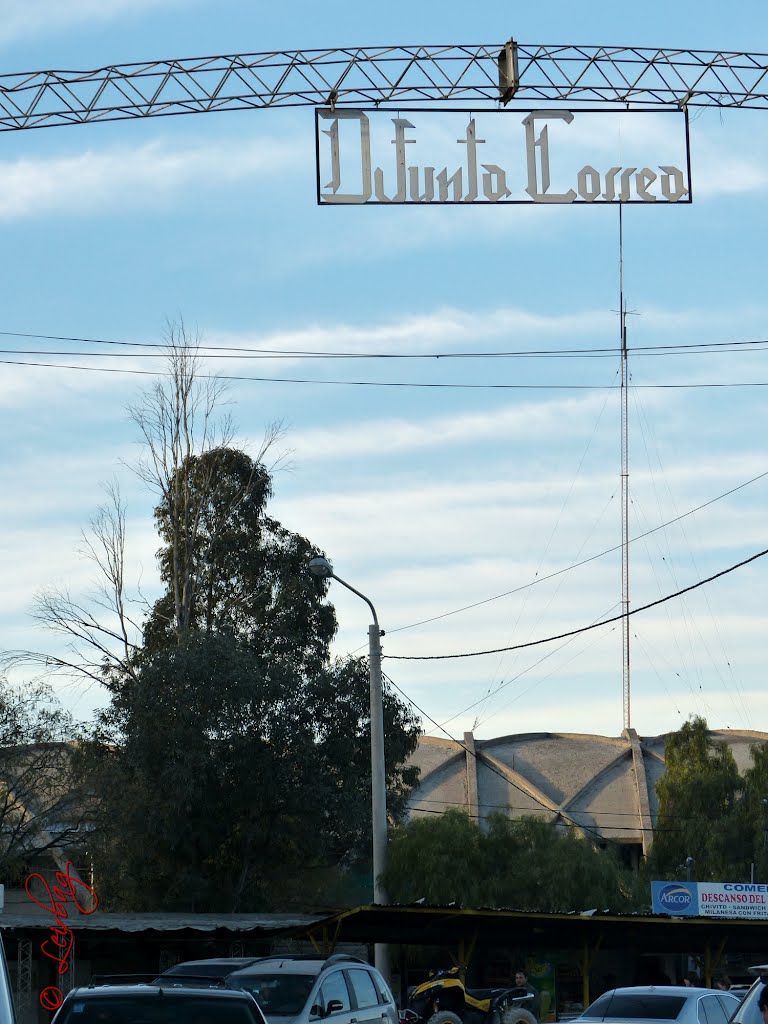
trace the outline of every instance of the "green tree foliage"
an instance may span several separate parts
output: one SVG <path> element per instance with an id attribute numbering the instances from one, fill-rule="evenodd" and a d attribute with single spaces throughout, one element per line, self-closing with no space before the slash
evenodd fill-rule
<path id="1" fill-rule="evenodd" d="M 429 904 L 446 905 L 455 902 L 465 906 L 507 908 L 545 912 L 583 910 L 592 907 L 609 908 L 615 911 L 635 909 L 640 899 L 635 878 L 622 867 L 612 851 L 599 848 L 575 830 L 535 818 L 510 819 L 500 814 L 490 816 L 481 830 L 463 811 L 454 808 L 438 816 L 417 818 L 394 832 L 385 880 L 391 898 L 405 904 L 424 898 Z"/>
<path id="2" fill-rule="evenodd" d="M 270 908 L 299 897 L 315 902 L 323 895 L 312 890 L 327 868 L 350 863 L 370 837 L 370 756 L 367 665 L 361 659 L 336 664 L 309 679 L 286 661 L 274 661 L 268 670 L 248 645 L 221 634 L 192 631 L 184 642 L 148 657 L 137 685 L 122 688 L 101 718 L 102 735 L 88 754 L 105 798 L 105 829 L 100 840 L 99 892 L 114 906 L 127 905 L 136 910 L 165 909 L 216 911 Z M 384 702 L 391 805 L 397 811 L 413 775 L 402 763 L 416 745 L 416 723 L 400 702 L 387 692 Z M 122 738 L 118 746 L 104 741 L 115 734 Z"/>
<path id="3" fill-rule="evenodd" d="M 666 771 L 657 784 L 658 812 L 653 848 L 647 865 L 649 876 L 656 878 L 684 878 L 687 857 L 693 858 L 695 879 L 703 881 L 749 880 L 751 862 L 766 870 L 763 834 L 766 809 L 762 802 L 768 795 L 768 744 L 756 744 L 751 747 L 753 765 L 742 777 L 727 743 L 713 739 L 703 718 L 694 716 L 676 732 L 668 736 L 665 745 Z"/>
<path id="4" fill-rule="evenodd" d="M 155 520 L 160 540 L 158 559 L 163 592 L 151 608 L 131 600 L 126 589 L 124 563 L 126 513 L 116 487 L 94 521 L 85 545 L 101 577 L 91 606 L 58 589 L 45 592 L 38 606 L 38 619 L 69 640 L 70 655 L 53 663 L 107 685 L 111 698 L 76 763 L 99 800 L 101 828 L 94 838 L 97 882 L 106 901 L 126 909 L 245 910 L 272 907 L 293 899 L 316 903 L 331 870 L 349 866 L 363 874 L 370 843 L 370 731 L 367 663 L 360 659 L 331 663 L 328 649 L 337 627 L 334 610 L 327 600 L 327 583 L 307 571 L 312 544 L 267 514 L 273 481 L 265 460 L 281 431 L 272 426 L 255 457 L 232 447 L 233 425 L 217 411 L 223 385 L 200 370 L 182 326 L 170 330 L 167 371 L 129 411 L 144 441 L 137 473 L 157 496 Z M 399 699 L 387 692 L 384 702 L 389 811 L 397 821 L 417 773 L 405 763 L 417 744 L 418 721 Z"/>
<path id="5" fill-rule="evenodd" d="M 232 448 L 216 448 L 188 458 L 180 465 L 154 515 L 163 546 L 158 556 L 165 593 L 156 603 L 144 630 L 144 652 L 152 652 L 180 640 L 189 631 L 215 632 L 230 635 L 245 643 L 266 662 L 286 658 L 304 671 L 315 671 L 328 661 L 328 646 L 336 630 L 334 607 L 322 600 L 326 587 L 307 571 L 307 562 L 315 550 L 307 539 L 287 529 L 267 514 L 266 505 L 272 494 L 272 481 L 265 465 Z M 190 528 L 180 532 L 180 496 L 196 510 Z M 186 611 L 182 617 L 178 610 L 178 594 L 183 592 Z"/>
<path id="6" fill-rule="evenodd" d="M 762 882 L 768 881 L 768 743 L 755 743 L 750 746 L 752 765 L 744 774 L 742 816 L 744 820 L 743 826 L 751 853 L 751 862 L 755 864 L 758 879 Z"/>

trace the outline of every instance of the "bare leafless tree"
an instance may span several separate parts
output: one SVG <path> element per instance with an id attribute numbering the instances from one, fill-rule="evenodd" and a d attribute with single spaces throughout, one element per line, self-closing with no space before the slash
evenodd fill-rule
<path id="1" fill-rule="evenodd" d="M 141 628 L 138 619 L 142 601 L 131 602 L 126 595 L 125 573 L 126 512 L 118 484 L 106 484 L 107 499 L 90 521 L 89 530 L 83 532 L 80 548 L 81 554 L 92 562 L 97 570 L 92 591 L 82 600 L 73 596 L 69 588 L 54 586 L 45 587 L 36 595 L 31 614 L 42 627 L 66 640 L 63 654 L 17 652 L 16 661 L 30 661 L 49 670 L 85 676 L 93 682 L 104 683 L 112 673 L 131 674 L 134 654 L 140 642 Z"/>
<path id="2" fill-rule="evenodd" d="M 142 454 L 133 469 L 165 510 L 163 526 L 171 560 L 166 570 L 173 597 L 173 621 L 168 623 L 179 640 L 190 628 L 196 594 L 195 559 L 200 557 L 199 542 L 201 516 L 214 500 L 219 479 L 218 468 L 234 438 L 234 424 L 226 407 L 227 381 L 202 371 L 199 334 L 190 335 L 182 321 L 166 324 L 167 371 L 127 409 L 141 436 Z M 78 676 L 111 688 L 136 675 L 136 655 L 142 644 L 142 625 L 151 608 L 137 587 L 129 596 L 125 575 L 126 539 L 126 510 L 117 482 L 106 485 L 107 498 L 82 535 L 80 553 L 95 565 L 95 580 L 91 593 L 76 597 L 68 587 L 50 586 L 38 592 L 31 612 L 41 626 L 66 640 L 64 649 L 55 654 L 30 651 L 0 653 L 0 669 L 26 663 L 55 672 Z M 270 473 L 286 459 L 279 454 L 267 470 L 262 461 L 284 435 L 281 423 L 269 425 L 253 462 L 255 474 Z M 253 475 L 234 493 L 228 490 L 220 521 L 250 494 L 257 481 Z M 215 529 L 208 520 L 205 533 L 209 544 L 216 542 Z"/>
<path id="3" fill-rule="evenodd" d="M 170 511 L 170 540 L 172 559 L 171 583 L 174 597 L 175 628 L 178 635 L 184 634 L 189 627 L 194 597 L 193 545 L 188 540 L 197 534 L 202 505 L 199 495 L 208 493 L 215 481 L 215 461 L 208 464 L 205 477 L 193 497 L 189 474 L 181 471 L 193 458 L 230 444 L 234 433 L 231 416 L 218 414 L 228 385 L 217 377 L 200 374 L 199 337 L 189 338 L 181 321 L 167 327 L 168 375 L 158 380 L 128 412 L 144 438 L 144 453 L 136 467 L 139 476 Z"/>
<path id="4" fill-rule="evenodd" d="M 35 718 L 30 708 L 49 692 L 32 683 L 10 695 L 2 673 L 10 667 L 31 666 L 48 674 L 59 673 L 116 691 L 139 680 L 141 653 L 146 625 L 154 604 L 126 580 L 127 515 L 117 482 L 106 485 L 106 498 L 82 534 L 80 553 L 93 564 L 93 587 L 82 595 L 65 586 L 49 586 L 38 592 L 31 612 L 37 623 L 60 639 L 54 653 L 37 651 L 0 652 L 0 870 L 49 851 L 55 860 L 87 835 L 88 797 L 78 792 L 78 752 L 87 748 L 66 742 L 75 732 L 71 717 L 51 718 L 47 710 Z M 182 322 L 167 325 L 167 370 L 128 410 L 139 431 L 143 451 L 137 465 L 131 467 L 154 495 L 163 517 L 155 516 L 164 546 L 161 570 L 174 604 L 167 621 L 169 635 L 181 640 L 193 622 L 199 561 L 226 525 L 227 517 L 259 487 L 268 489 L 270 473 L 286 458 L 278 455 L 268 468 L 262 462 L 283 435 L 281 424 L 268 426 L 249 475 L 235 484 L 219 470 L 233 455 L 234 426 L 226 402 L 227 383 L 203 371 L 199 336 L 190 337 Z M 27 728 L 11 727 L 14 717 Z"/>
<path id="5" fill-rule="evenodd" d="M 166 332 L 168 367 L 166 376 L 155 383 L 128 412 L 142 435 L 144 452 L 135 469 L 141 479 L 158 496 L 158 507 L 165 509 L 164 526 L 170 555 L 169 582 L 173 595 L 174 631 L 179 640 L 190 629 L 197 590 L 195 566 L 201 554 L 197 547 L 201 534 L 201 519 L 205 510 L 214 502 L 220 482 L 219 470 L 235 435 L 232 417 L 221 409 L 226 401 L 228 382 L 202 372 L 199 354 L 200 335 L 189 336 L 183 322 L 168 324 Z M 268 427 L 254 461 L 254 472 L 236 493 L 227 495 L 226 507 L 219 518 L 220 524 L 250 494 L 256 482 L 256 474 L 264 473 L 263 460 L 283 435 L 282 423 L 273 423 Z M 206 535 L 209 545 L 216 542 L 216 526 L 206 522 Z M 278 456 L 270 471 L 286 457 Z"/>

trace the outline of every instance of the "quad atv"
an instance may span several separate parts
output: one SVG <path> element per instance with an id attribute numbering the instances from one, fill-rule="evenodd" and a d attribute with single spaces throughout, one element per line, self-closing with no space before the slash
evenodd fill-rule
<path id="1" fill-rule="evenodd" d="M 435 970 L 427 981 L 411 990 L 407 1009 L 401 1015 L 402 1024 L 538 1024 L 531 1010 L 534 994 L 523 988 L 512 988 L 477 990 L 467 990 L 461 978 L 461 968 Z"/>

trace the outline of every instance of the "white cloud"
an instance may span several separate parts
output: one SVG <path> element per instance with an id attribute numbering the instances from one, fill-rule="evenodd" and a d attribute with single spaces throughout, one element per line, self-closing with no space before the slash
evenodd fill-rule
<path id="1" fill-rule="evenodd" d="M 175 195 L 179 189 L 192 185 L 215 187 L 239 181 L 257 174 L 275 173 L 290 165 L 297 152 L 297 144 L 265 137 L 248 142 L 238 139 L 172 145 L 163 140 L 154 140 L 137 147 L 120 146 L 45 159 L 22 159 L 0 163 L 0 220 L 11 220 L 54 213 L 77 214 L 117 207 L 124 209 L 125 205 L 150 206 Z"/>
<path id="2" fill-rule="evenodd" d="M 302 460 L 322 459 L 343 459 L 382 451 L 383 447 L 391 454 L 439 446 L 472 445 L 486 440 L 497 442 L 503 438 L 514 439 L 514 444 L 533 439 L 540 441 L 562 437 L 563 425 L 567 422 L 572 436 L 582 428 L 586 432 L 593 427 L 593 418 L 605 402 L 603 393 L 592 393 L 588 397 L 512 404 L 485 412 L 457 414 L 416 420 L 399 418 L 357 423 L 353 432 L 345 424 L 329 429 L 306 430 L 293 436 L 291 440 Z"/>
<path id="3" fill-rule="evenodd" d="M 2 21 L 0 25 L 0 45 L 20 38 L 53 33 L 88 23 L 99 22 L 106 23 L 125 16 L 131 17 L 158 9 L 181 6 L 182 2 L 188 5 L 189 0 L 66 0 L 4 0 L 2 12 Z"/>
<path id="4" fill-rule="evenodd" d="M 706 123 L 695 119 L 691 125 L 692 178 L 694 198 L 714 199 L 718 196 L 748 194 L 764 191 L 768 183 L 768 174 L 765 169 L 767 153 L 761 135 L 752 131 L 748 136 L 744 132 L 744 121 L 731 116 L 724 119 L 722 112 L 717 112 L 721 120 L 716 123 L 712 121 L 713 112 L 707 111 L 711 118 Z"/>
<path id="5" fill-rule="evenodd" d="M 768 185 L 768 173 L 763 165 L 754 160 L 732 156 L 712 155 L 696 164 L 693 176 L 694 196 L 710 199 L 720 196 L 750 194 L 764 191 Z"/>
<path id="6" fill-rule="evenodd" d="M 341 323 L 314 325 L 294 330 L 284 330 L 264 335 L 206 332 L 206 341 L 219 345 L 256 345 L 266 349 L 349 352 L 374 351 L 390 354 L 414 348 L 418 351 L 442 351 L 459 343 L 494 338 L 507 339 L 510 348 L 520 348 L 520 342 L 530 337 L 606 336 L 615 328 L 615 316 L 600 310 L 589 310 L 557 315 L 537 314 L 518 308 L 501 308 L 485 312 L 477 312 L 455 307 L 444 307 L 431 313 L 403 317 L 386 323 L 357 325 Z"/>

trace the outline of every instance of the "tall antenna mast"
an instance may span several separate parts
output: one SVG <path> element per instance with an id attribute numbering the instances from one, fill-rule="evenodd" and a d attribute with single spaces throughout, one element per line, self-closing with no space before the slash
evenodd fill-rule
<path id="1" fill-rule="evenodd" d="M 628 424 L 628 361 L 626 313 L 623 284 L 623 233 L 622 202 L 619 206 L 619 273 L 620 295 L 621 371 L 621 505 L 622 527 L 621 562 L 622 588 L 622 655 L 623 695 L 623 729 L 628 730 L 631 726 L 630 674 L 629 588 L 629 447 Z"/>

